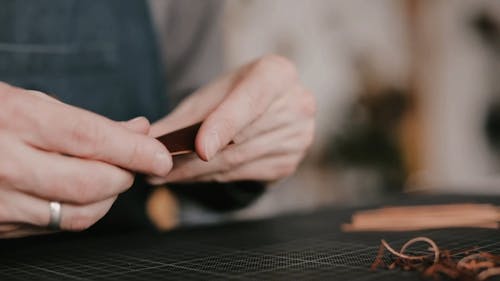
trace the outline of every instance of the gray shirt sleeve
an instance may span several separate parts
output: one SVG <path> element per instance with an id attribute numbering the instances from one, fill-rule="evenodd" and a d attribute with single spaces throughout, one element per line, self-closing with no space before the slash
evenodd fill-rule
<path id="1" fill-rule="evenodd" d="M 149 0 L 156 30 L 165 65 L 168 84 L 168 97 L 172 108 L 176 106 L 182 99 L 193 91 L 214 79 L 223 70 L 223 42 L 221 22 L 223 10 L 223 1 L 219 0 Z"/>

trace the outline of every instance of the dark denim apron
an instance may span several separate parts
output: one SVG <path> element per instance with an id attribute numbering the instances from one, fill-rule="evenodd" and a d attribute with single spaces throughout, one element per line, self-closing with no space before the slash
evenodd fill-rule
<path id="1" fill-rule="evenodd" d="M 115 120 L 125 120 L 142 115 L 154 121 L 166 114 L 165 81 L 146 0 L 0 0 L 0 80 L 25 88 L 38 90 L 52 94 L 64 102 L 96 112 Z M 119 199 L 101 225 L 126 226 L 143 225 L 147 223 L 144 213 L 144 202 L 147 188 L 139 181 L 138 185 Z"/>

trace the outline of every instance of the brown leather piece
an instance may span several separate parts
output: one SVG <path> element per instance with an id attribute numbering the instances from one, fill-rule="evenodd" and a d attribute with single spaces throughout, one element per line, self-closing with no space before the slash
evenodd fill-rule
<path id="1" fill-rule="evenodd" d="M 455 204 L 431 205 L 405 206 L 392 206 L 369 210 L 364 210 L 354 213 L 351 219 L 351 223 L 342 225 L 342 230 L 347 231 L 415 231 L 428 229 L 468 227 L 498 229 L 500 220 L 500 207 L 490 204 L 466 203 L 459 203 Z"/>
<path id="2" fill-rule="evenodd" d="M 177 130 L 163 135 L 157 138 L 169 151 L 173 156 L 185 154 L 190 153 L 195 151 L 195 139 L 198 131 L 202 123 L 198 123 L 188 127 Z"/>

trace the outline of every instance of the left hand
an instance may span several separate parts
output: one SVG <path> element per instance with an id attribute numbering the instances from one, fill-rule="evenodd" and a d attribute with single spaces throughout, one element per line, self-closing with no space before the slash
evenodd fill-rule
<path id="1" fill-rule="evenodd" d="M 194 182 L 207 181 L 226 182 L 242 180 L 274 181 L 293 174 L 313 140 L 314 131 L 315 101 L 314 96 L 301 85 L 295 66 L 288 60 L 278 56 L 270 55 L 254 61 L 202 88 L 184 100 L 172 113 L 151 126 L 151 136 L 157 136 L 202 121 L 204 121 L 196 137 L 196 154 L 176 156 L 173 169 L 166 177 L 152 177 L 148 180 L 153 184 L 161 184 L 167 182 Z"/>

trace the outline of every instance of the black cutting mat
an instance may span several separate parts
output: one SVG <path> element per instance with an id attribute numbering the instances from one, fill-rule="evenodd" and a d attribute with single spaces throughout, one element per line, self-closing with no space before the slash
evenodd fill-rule
<path id="1" fill-rule="evenodd" d="M 380 239 L 384 238 L 397 247 L 407 240 L 416 236 L 425 235 L 435 240 L 441 248 L 460 249 L 476 246 L 500 255 L 500 232 L 496 230 L 462 229 L 401 233 L 343 233 L 339 231 L 339 223 L 346 222 L 354 209 L 331 209 L 325 211 L 302 215 L 288 216 L 269 220 L 232 224 L 194 229 L 184 229 L 165 234 L 144 232 L 98 235 L 79 234 L 75 235 L 61 235 L 24 239 L 0 241 L 0 280 L 225 280 L 229 279 L 250 280 L 420 280 L 415 272 L 385 271 L 370 272 L 368 268 L 376 255 Z M 474 201 L 500 203 L 500 198 L 453 198 L 433 198 L 410 200 L 411 203 L 442 202 L 469 202 Z"/>

